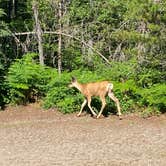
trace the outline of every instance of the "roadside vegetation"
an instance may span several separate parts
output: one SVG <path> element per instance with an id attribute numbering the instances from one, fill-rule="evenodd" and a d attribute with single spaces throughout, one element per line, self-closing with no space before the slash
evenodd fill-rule
<path id="1" fill-rule="evenodd" d="M 0 109 L 9 104 L 25 104 L 38 101 L 41 101 L 43 107 L 47 109 L 51 108 L 55 108 L 64 113 L 70 113 L 79 110 L 84 97 L 76 90 L 68 88 L 72 76 L 74 76 L 82 83 L 104 80 L 109 80 L 114 83 L 114 89 L 115 95 L 119 98 L 123 113 L 140 112 L 145 116 L 160 114 L 166 112 L 166 27 L 166 6 L 165 1 L 155 1 L 151 0 L 143 1 L 135 0 L 131 1 L 127 0 L 123 1 L 106 0 L 102 1 L 96 0 L 89 1 L 73 0 L 56 2 L 48 0 L 18 2 L 18 3 L 3 1 L 0 0 L 0 15 L 1 19 L 0 24 Z M 116 113 L 116 108 L 113 102 L 108 99 L 108 104 L 104 112 L 112 113 Z M 92 105 L 96 110 L 100 110 L 101 104 L 98 98 L 94 98 Z"/>

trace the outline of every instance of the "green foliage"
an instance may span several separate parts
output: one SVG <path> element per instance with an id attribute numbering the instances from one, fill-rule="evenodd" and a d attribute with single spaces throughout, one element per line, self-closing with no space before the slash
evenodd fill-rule
<path id="1" fill-rule="evenodd" d="M 58 76 L 54 78 L 48 83 L 47 88 L 48 91 L 46 97 L 44 98 L 44 102 L 43 107 L 49 109 L 47 108 L 55 107 L 59 109 L 59 111 L 64 112 L 62 113 L 67 113 L 71 112 L 78 111 L 79 105 L 80 107 L 80 102 L 82 98 L 82 96 L 73 89 L 68 88 L 68 84 L 70 83 L 71 78 L 71 74 L 67 73 L 64 73 L 60 76 Z"/>
<path id="2" fill-rule="evenodd" d="M 46 90 L 45 86 L 54 75 L 56 72 L 46 67 L 40 65 L 36 63 L 34 59 L 37 55 L 35 54 L 25 54 L 22 59 L 17 59 L 10 67 L 8 73 L 7 80 L 6 78 L 6 83 L 9 88 L 9 96 L 10 102 L 16 104 L 25 103 L 32 100 L 36 100 L 34 99 L 44 95 Z"/>
<path id="3" fill-rule="evenodd" d="M 2 64 L 0 62 L 0 111 L 1 109 L 4 105 L 4 82 L 3 84 L 4 78 L 4 68 Z"/>
<path id="4" fill-rule="evenodd" d="M 140 75 L 137 77 L 130 71 L 134 71 L 135 61 L 131 61 L 130 63 L 120 63 L 122 62 L 115 63 L 109 68 L 103 65 L 99 66 L 95 71 L 91 71 L 87 69 L 74 70 L 71 72 L 64 72 L 60 75 L 54 70 L 40 65 L 36 63 L 34 59 L 36 55 L 34 54 L 27 54 L 21 59 L 17 60 L 10 66 L 7 79 L 7 84 L 9 88 L 10 103 L 17 103 L 17 104 L 29 102 L 36 96 L 39 97 L 43 97 L 43 107 L 48 109 L 49 108 L 58 108 L 58 110 L 64 113 L 70 113 L 79 110 L 83 101 L 83 96 L 78 90 L 67 87 L 71 80 L 71 76 L 75 76 L 79 82 L 83 83 L 99 81 L 104 80 L 109 80 L 114 83 L 114 92 L 117 97 L 120 101 L 121 108 L 123 113 L 130 112 L 134 112 L 136 106 L 148 108 L 144 112 L 145 116 L 149 115 L 148 114 L 148 109 L 150 114 L 161 112 L 165 112 L 166 106 L 166 97 L 165 99 L 166 85 L 159 83 L 158 84 L 148 78 L 151 76 L 153 78 L 152 74 L 145 74 L 148 76 Z M 105 108 L 105 112 L 110 113 L 110 112 L 114 113 L 117 109 L 113 101 L 111 101 L 107 96 L 107 107 Z M 101 101 L 97 98 L 92 99 L 92 105 L 95 111 L 99 111 L 101 107 Z M 87 106 L 86 108 L 87 112 L 88 110 Z"/>
<path id="5" fill-rule="evenodd" d="M 166 110 L 166 84 L 155 84 L 149 88 L 145 89 L 141 89 L 141 91 L 139 91 L 142 98 L 141 101 L 140 99 L 142 105 L 152 107 L 150 108 L 154 108 L 160 111 L 161 112 L 165 112 Z"/>
<path id="6" fill-rule="evenodd" d="M 0 20 L 0 37 L 3 37 L 9 35 L 9 30 L 5 22 Z M 0 18 L 4 16 L 5 15 L 6 15 L 3 9 L 0 8 Z M 1 50 L 0 52 L 1 54 Z"/>
<path id="7" fill-rule="evenodd" d="M 155 84 L 148 88 L 139 87 L 134 80 L 129 80 L 124 83 L 118 83 L 114 84 L 118 87 L 115 88 L 115 91 L 119 92 L 119 94 L 123 96 L 122 100 L 121 101 L 122 106 L 124 109 L 124 110 L 128 111 L 136 105 L 141 107 L 145 107 L 146 109 L 144 110 L 150 110 L 150 114 L 155 113 L 162 113 L 166 112 L 166 84 Z"/>
<path id="8" fill-rule="evenodd" d="M 165 86 L 166 74 L 165 70 L 166 42 L 166 1 L 159 2 L 138 0 L 92 0 L 84 0 L 62 1 L 61 19 L 59 16 L 59 8 L 58 1 L 42 0 L 38 1 L 39 20 L 43 31 L 59 32 L 59 23 L 61 23 L 63 31 L 67 35 L 62 37 L 62 45 L 61 49 L 63 74 L 60 77 L 55 70 L 42 66 L 35 62 L 38 57 L 32 54 L 24 55 L 22 46 L 26 46 L 29 52 L 36 52 L 37 48 L 37 43 L 36 39 L 33 35 L 16 37 L 21 41 L 17 44 L 9 32 L 19 32 L 32 31 L 35 23 L 33 18 L 32 1 L 28 0 L 16 2 L 14 7 L 11 1 L 0 1 L 0 17 L 3 21 L 0 21 L 0 105 L 4 105 L 5 101 L 12 103 L 25 103 L 30 101 L 35 97 L 44 97 L 44 107 L 48 108 L 55 107 L 65 113 L 79 110 L 83 97 L 77 90 L 67 88 L 71 75 L 76 76 L 80 82 L 85 83 L 94 81 L 107 80 L 113 81 L 115 94 L 120 100 L 123 112 L 129 112 L 134 110 L 137 105 L 145 109 L 145 116 L 154 112 L 165 112 Z M 43 34 L 43 50 L 45 58 L 45 65 L 57 68 L 58 35 L 54 34 Z M 105 65 L 98 54 L 94 52 L 80 41 L 74 39 L 79 39 L 89 44 L 103 55 L 110 60 L 111 66 Z M 94 98 L 92 104 L 95 109 L 100 110 L 101 103 L 98 98 Z M 116 110 L 115 104 L 108 99 L 108 106 L 105 110 L 112 111 Z M 74 38 L 69 38 L 68 35 L 74 36 Z M 3 82 L 7 76 L 6 83 Z"/>
<path id="9" fill-rule="evenodd" d="M 61 76 L 54 79 L 48 84 L 48 92 L 46 97 L 44 100 L 44 108 L 57 107 L 61 111 L 65 113 L 76 111 L 80 109 L 81 104 L 83 101 L 83 97 L 81 93 L 74 89 L 67 88 L 70 81 L 71 76 L 75 76 L 79 82 L 83 83 L 99 81 L 104 80 L 110 80 L 114 85 L 114 92 L 117 97 L 120 101 L 122 112 L 126 113 L 127 112 L 134 112 L 136 107 L 146 107 L 146 110 L 151 110 L 150 114 L 160 112 L 165 112 L 166 105 L 165 100 L 166 102 L 165 95 L 166 89 L 166 84 L 155 84 L 154 77 L 152 74 L 147 73 L 147 77 L 139 75 L 139 76 L 134 74 L 134 69 L 137 70 L 135 66 L 135 61 L 131 61 L 130 63 L 115 63 L 109 68 L 103 65 L 99 66 L 95 71 L 90 71 L 85 69 L 75 70 L 69 73 L 64 72 Z M 108 97 L 107 99 L 108 106 L 105 108 L 105 112 L 116 112 L 116 107 L 114 103 Z M 94 109 L 99 111 L 101 107 L 101 101 L 97 98 L 92 99 L 92 105 Z M 156 75 L 158 74 L 153 74 Z"/>
<path id="10" fill-rule="evenodd" d="M 68 84 L 70 83 L 71 77 L 71 76 L 75 76 L 78 80 L 79 82 L 84 83 L 99 81 L 104 80 L 112 80 L 111 76 L 115 74 L 111 72 L 116 69 L 112 69 L 106 71 L 106 66 L 104 71 L 103 69 L 103 65 L 102 67 L 97 70 L 99 71 L 94 72 L 87 70 L 75 70 L 69 73 L 64 73 L 59 77 L 57 77 L 51 81 L 48 85 L 48 91 L 47 95 L 44 100 L 44 108 L 57 107 L 61 111 L 65 113 L 71 112 L 79 110 L 83 101 L 83 97 L 81 93 L 77 90 L 68 88 Z M 132 82 L 128 82 L 122 89 L 121 85 L 115 82 L 115 89 L 114 91 L 116 96 L 119 98 L 123 112 L 125 112 L 129 111 L 129 108 L 132 108 L 133 102 L 132 98 L 129 96 L 123 94 L 123 92 L 127 89 L 128 91 L 129 84 Z M 116 112 L 116 107 L 114 103 L 114 102 L 107 98 L 107 101 L 108 105 L 105 109 L 105 112 L 110 112 L 110 110 L 112 110 L 111 112 Z M 92 101 L 92 106 L 99 111 L 101 107 L 101 102 L 98 98 L 94 98 Z M 121 75 L 125 77 L 127 72 L 127 71 L 123 70 L 124 74 L 121 71 Z M 115 79 L 118 77 L 112 77 Z M 120 66 L 119 63 L 118 66 Z M 100 70 L 100 75 L 99 73 Z"/>
<path id="11" fill-rule="evenodd" d="M 137 70 L 138 74 L 137 72 L 138 75 L 135 76 L 135 78 L 137 82 L 138 86 L 142 87 L 147 88 L 151 87 L 153 84 L 160 83 L 164 82 L 164 81 L 162 77 L 163 77 L 162 75 L 163 73 L 158 70 L 145 68 L 142 68 L 142 71 L 138 72 Z"/>

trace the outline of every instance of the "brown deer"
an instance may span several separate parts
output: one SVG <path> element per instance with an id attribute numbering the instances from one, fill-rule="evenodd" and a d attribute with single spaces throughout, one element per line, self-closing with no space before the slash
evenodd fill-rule
<path id="1" fill-rule="evenodd" d="M 112 92 L 113 86 L 113 84 L 108 81 L 95 82 L 91 83 L 82 84 L 78 82 L 76 78 L 72 77 L 71 85 L 70 83 L 69 86 L 70 88 L 73 87 L 77 88 L 84 96 L 85 98 L 83 103 L 82 103 L 80 112 L 76 115 L 79 116 L 80 116 L 84 107 L 88 101 L 88 106 L 90 110 L 93 115 L 93 116 L 97 116 L 98 119 L 101 115 L 106 105 L 106 101 L 105 98 L 107 94 L 116 104 L 118 112 L 119 118 L 121 115 L 121 113 L 119 101 L 114 95 L 113 90 Z M 99 96 L 102 102 L 101 110 L 100 111 L 98 115 L 95 113 L 91 106 L 91 100 L 92 96 Z"/>

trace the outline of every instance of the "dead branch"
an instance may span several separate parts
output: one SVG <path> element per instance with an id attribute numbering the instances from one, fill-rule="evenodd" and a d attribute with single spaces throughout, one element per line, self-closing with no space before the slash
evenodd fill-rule
<path id="1" fill-rule="evenodd" d="M 90 45 L 85 41 L 73 36 L 69 34 L 66 34 L 62 32 L 54 31 L 44 31 L 43 34 L 56 34 L 57 35 L 61 34 L 61 35 L 69 37 L 74 39 L 80 42 L 86 46 L 90 48 L 95 52 L 106 62 L 110 65 L 110 63 L 108 59 L 103 56 L 105 55 L 103 55 L 96 49 Z M 26 35 L 35 34 L 37 33 L 33 31 L 31 32 L 26 32 L 18 33 L 14 33 L 14 35 L 18 36 L 22 35 Z"/>
<path id="2" fill-rule="evenodd" d="M 17 37 L 15 34 L 12 34 L 12 36 L 13 36 L 15 41 L 17 45 L 21 45 L 22 49 L 24 52 L 28 52 L 28 50 L 26 44 L 22 43 Z"/>

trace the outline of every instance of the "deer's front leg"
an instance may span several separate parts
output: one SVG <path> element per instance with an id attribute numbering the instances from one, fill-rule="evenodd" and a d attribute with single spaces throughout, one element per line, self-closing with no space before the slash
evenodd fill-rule
<path id="1" fill-rule="evenodd" d="M 96 118 L 97 115 L 93 110 L 90 104 L 91 104 L 91 97 L 86 98 L 88 99 L 88 106 L 90 110 L 94 117 L 95 116 Z"/>
<path id="2" fill-rule="evenodd" d="M 76 115 L 79 116 L 80 116 L 83 110 L 83 109 L 85 106 L 87 102 L 87 99 L 84 99 L 84 102 L 82 103 L 80 112 Z"/>

